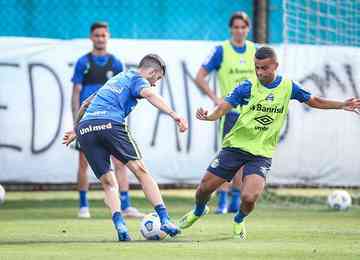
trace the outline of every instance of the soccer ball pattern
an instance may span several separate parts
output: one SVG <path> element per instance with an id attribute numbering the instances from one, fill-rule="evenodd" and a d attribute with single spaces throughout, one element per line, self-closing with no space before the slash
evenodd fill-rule
<path id="1" fill-rule="evenodd" d="M 160 230 L 161 225 L 160 220 L 157 214 L 155 213 L 150 213 L 143 218 L 141 222 L 140 228 L 140 232 L 145 239 L 150 240 L 160 240 L 164 239 L 167 235 L 166 233 Z"/>
<path id="2" fill-rule="evenodd" d="M 351 205 L 352 204 L 352 200 L 350 195 L 347 191 L 343 190 L 337 190 L 328 195 L 328 205 L 332 208 L 338 210 L 344 210 L 348 209 Z"/>

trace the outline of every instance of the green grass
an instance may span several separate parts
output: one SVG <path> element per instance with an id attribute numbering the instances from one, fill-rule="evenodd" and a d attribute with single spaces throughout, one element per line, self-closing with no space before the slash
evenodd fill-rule
<path id="1" fill-rule="evenodd" d="M 0 207 L 0 259 L 59 259 L 63 260 L 98 259 L 108 260 L 115 259 L 191 259 L 308 259 L 360 259 L 360 207 L 356 206 L 345 212 L 333 212 L 317 200 L 313 201 L 309 204 L 283 199 L 281 192 L 270 192 L 271 196 L 266 195 L 252 215 L 247 218 L 248 241 L 239 241 L 231 238 L 232 224 L 232 215 L 218 216 L 210 214 L 175 239 L 169 239 L 159 242 L 144 241 L 138 233 L 140 220 L 127 220 L 129 229 L 135 241 L 128 243 L 119 243 L 115 241 L 115 235 L 109 213 L 102 200 L 102 192 L 91 192 L 91 207 L 92 219 L 80 220 L 75 217 L 77 213 L 77 192 L 8 192 L 6 203 Z M 177 219 L 192 207 L 193 199 L 193 191 L 164 191 L 164 197 L 173 219 Z M 142 193 L 134 191 L 132 203 L 147 213 L 153 211 L 143 197 Z"/>

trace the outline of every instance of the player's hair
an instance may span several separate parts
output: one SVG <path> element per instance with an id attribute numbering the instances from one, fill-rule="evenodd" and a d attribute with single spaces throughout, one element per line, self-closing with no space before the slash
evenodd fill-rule
<path id="1" fill-rule="evenodd" d="M 109 30 L 109 26 L 107 22 L 105 22 L 97 21 L 93 23 L 90 28 L 90 33 L 91 33 L 95 30 L 99 28 L 106 28 L 104 29 Z"/>
<path id="2" fill-rule="evenodd" d="M 255 58 L 261 60 L 269 58 L 274 59 L 276 60 L 277 58 L 276 54 L 273 48 L 266 46 L 264 46 L 258 49 L 257 50 L 255 54 Z"/>
<path id="3" fill-rule="evenodd" d="M 139 64 L 139 68 L 152 68 L 163 71 L 163 75 L 165 75 L 166 71 L 166 67 L 165 63 L 161 57 L 159 55 L 155 54 L 148 54 L 142 58 Z"/>
<path id="4" fill-rule="evenodd" d="M 247 26 L 250 27 L 250 20 L 248 16 L 245 12 L 241 11 L 239 11 L 234 13 L 233 13 L 229 20 L 229 24 L 228 24 L 230 28 L 232 27 L 235 20 L 238 19 L 239 19 L 246 23 Z"/>

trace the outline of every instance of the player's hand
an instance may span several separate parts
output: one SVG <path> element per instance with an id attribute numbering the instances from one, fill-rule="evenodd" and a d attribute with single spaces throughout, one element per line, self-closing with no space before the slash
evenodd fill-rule
<path id="1" fill-rule="evenodd" d="M 206 121 L 208 120 L 207 115 L 208 115 L 208 111 L 202 108 L 198 108 L 196 112 L 196 118 L 200 120 L 204 120 Z"/>
<path id="2" fill-rule="evenodd" d="M 175 121 L 179 127 L 180 132 L 185 132 L 188 128 L 188 124 L 186 120 L 187 119 L 185 119 L 181 117 L 178 117 L 174 118 Z"/>
<path id="3" fill-rule="evenodd" d="M 66 145 L 67 146 L 71 143 L 76 139 L 76 134 L 74 130 L 69 131 L 65 132 L 65 134 L 64 134 L 62 143 Z"/>
<path id="4" fill-rule="evenodd" d="M 222 103 L 223 101 L 223 99 L 216 97 L 214 101 L 214 102 L 216 106 Z"/>
<path id="5" fill-rule="evenodd" d="M 344 101 L 343 109 L 347 111 L 352 111 L 357 113 L 360 114 L 360 99 L 355 98 L 351 98 Z"/>

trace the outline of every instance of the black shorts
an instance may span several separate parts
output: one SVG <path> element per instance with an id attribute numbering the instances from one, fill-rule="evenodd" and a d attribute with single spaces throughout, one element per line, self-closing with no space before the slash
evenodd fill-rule
<path id="1" fill-rule="evenodd" d="M 271 167 L 272 159 L 267 157 L 257 156 L 242 150 L 238 148 L 223 148 L 216 156 L 211 163 L 207 169 L 208 171 L 217 176 L 224 179 L 229 182 L 232 180 L 238 170 L 244 165 L 243 173 L 243 177 L 248 175 L 255 174 L 259 175 L 265 178 L 270 171 Z"/>
<path id="2" fill-rule="evenodd" d="M 111 169 L 110 155 L 112 155 L 123 163 L 125 164 L 131 160 L 138 160 L 142 158 L 141 154 L 137 145 L 131 136 L 130 132 L 128 130 L 126 125 L 110 120 L 98 119 L 96 120 L 89 120 L 81 122 L 76 129 L 77 138 L 79 142 L 81 149 L 90 165 L 97 178 L 99 178 Z"/>

